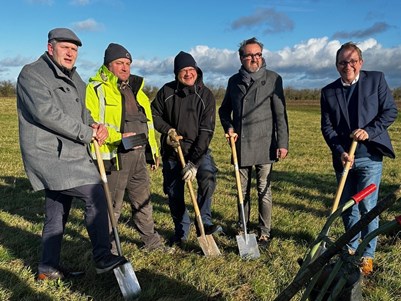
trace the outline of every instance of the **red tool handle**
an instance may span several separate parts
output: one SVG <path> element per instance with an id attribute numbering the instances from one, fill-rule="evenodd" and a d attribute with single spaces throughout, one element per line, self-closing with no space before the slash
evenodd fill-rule
<path id="1" fill-rule="evenodd" d="M 400 226 L 401 226 L 401 215 L 395 218 L 395 219 Z"/>
<path id="2" fill-rule="evenodd" d="M 361 191 L 353 196 L 352 198 L 355 202 L 356 204 L 363 200 L 366 197 L 374 191 L 376 190 L 376 186 L 375 184 L 371 184 L 365 188 Z"/>

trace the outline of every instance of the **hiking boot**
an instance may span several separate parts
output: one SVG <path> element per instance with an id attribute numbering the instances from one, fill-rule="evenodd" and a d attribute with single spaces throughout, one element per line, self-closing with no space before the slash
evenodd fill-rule
<path id="1" fill-rule="evenodd" d="M 257 240 L 258 244 L 261 248 L 267 248 L 270 243 L 270 237 L 267 235 L 260 235 Z"/>
<path id="2" fill-rule="evenodd" d="M 60 271 L 56 270 L 56 271 L 47 272 L 38 274 L 37 279 L 38 281 L 51 280 L 64 280 L 65 278 L 64 274 Z"/>
<path id="3" fill-rule="evenodd" d="M 360 267 L 360 270 L 364 277 L 365 276 L 369 276 L 373 271 L 373 259 L 369 257 L 362 257 L 361 260 L 359 267 Z"/>
<path id="4" fill-rule="evenodd" d="M 100 260 L 95 263 L 96 270 L 97 274 L 99 274 L 112 270 L 118 266 L 126 263 L 127 262 L 126 258 L 122 256 L 118 256 L 111 254 L 105 256 Z"/>
<path id="5" fill-rule="evenodd" d="M 82 276 L 86 273 L 82 271 L 70 271 L 64 268 L 60 267 L 56 270 L 54 270 L 47 272 L 45 272 L 38 274 L 37 279 L 38 281 L 49 280 L 62 280 L 69 279 Z"/>

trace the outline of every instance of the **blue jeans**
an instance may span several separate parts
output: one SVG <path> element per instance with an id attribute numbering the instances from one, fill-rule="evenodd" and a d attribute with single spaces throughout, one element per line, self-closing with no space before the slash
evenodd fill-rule
<path id="1" fill-rule="evenodd" d="M 175 237 L 179 239 L 186 240 L 188 237 L 190 225 L 190 220 L 188 212 L 185 205 L 184 192 L 185 183 L 182 179 L 182 166 L 179 162 L 171 160 L 163 160 L 163 176 L 164 180 L 163 184 L 164 192 L 168 197 L 169 206 L 175 229 Z M 197 174 L 196 178 L 198 186 L 197 195 L 197 200 L 203 224 L 206 225 L 212 225 L 211 206 L 212 198 L 216 185 L 216 177 L 217 169 L 209 150 L 202 158 L 198 164 Z"/>
<path id="2" fill-rule="evenodd" d="M 371 184 L 375 184 L 377 188 L 375 191 L 358 204 L 351 207 L 342 214 L 343 223 L 346 231 L 359 221 L 360 217 L 364 215 L 377 205 L 377 203 L 382 172 L 382 156 L 370 156 L 372 157 L 355 158 L 353 166 L 349 171 L 343 192 L 339 203 L 344 203 L 351 199 L 351 197 Z M 349 241 L 348 248 L 354 251 L 356 250 L 359 244 L 359 240 L 365 238 L 367 234 L 378 228 L 379 224 L 379 217 L 376 217 L 369 225 Z M 362 256 L 367 257 L 374 258 L 374 255 L 377 243 L 377 237 L 371 240 L 364 251 Z M 336 172 L 337 180 L 339 183 L 342 173 Z"/>
<path id="3" fill-rule="evenodd" d="M 59 265 L 62 241 L 66 223 L 68 219 L 72 201 L 74 197 L 81 199 L 85 202 L 85 224 L 93 249 L 93 257 L 95 262 L 110 254 L 111 245 L 109 239 L 107 204 L 103 187 L 99 184 L 91 184 L 60 191 L 45 190 L 45 220 L 42 235 L 42 254 L 38 269 L 40 273 L 45 273 L 57 270 Z"/>

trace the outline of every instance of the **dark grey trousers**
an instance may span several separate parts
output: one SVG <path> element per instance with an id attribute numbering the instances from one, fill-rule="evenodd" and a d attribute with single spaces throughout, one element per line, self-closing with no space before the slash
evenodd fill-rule
<path id="1" fill-rule="evenodd" d="M 152 249 L 161 245 L 161 240 L 159 235 L 155 230 L 153 216 L 153 209 L 150 198 L 150 181 L 148 169 L 145 156 L 145 148 L 141 148 L 126 153 L 122 153 L 120 165 L 122 169 L 118 171 L 113 171 L 107 176 L 110 190 L 112 195 L 114 214 L 117 222 L 121 214 L 125 192 L 126 190 L 131 207 L 132 213 L 132 220 L 135 227 L 139 233 L 144 244 L 145 248 Z M 112 238 L 113 248 L 115 247 Z M 113 237 L 112 232 L 110 237 Z"/>
<path id="2" fill-rule="evenodd" d="M 257 186 L 258 198 L 258 209 L 259 213 L 258 218 L 258 234 L 270 236 L 271 225 L 272 205 L 271 182 L 271 178 L 272 164 L 264 164 L 260 165 L 255 165 Z M 248 225 L 249 222 L 251 209 L 251 202 L 250 195 L 252 175 L 252 166 L 250 167 L 244 167 L 239 169 L 241 182 L 241 186 L 243 194 L 244 204 L 245 219 Z M 241 224 L 241 219 L 239 216 L 240 222 Z"/>

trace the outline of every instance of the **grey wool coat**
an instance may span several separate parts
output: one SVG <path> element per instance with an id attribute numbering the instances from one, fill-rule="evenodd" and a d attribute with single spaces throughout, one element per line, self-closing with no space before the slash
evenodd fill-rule
<path id="1" fill-rule="evenodd" d="M 20 147 L 25 170 L 34 190 L 48 189 L 53 190 L 63 190 L 89 184 L 100 183 L 100 176 L 88 150 L 88 146 L 92 138 L 92 129 L 89 125 L 94 122 L 85 106 L 85 95 L 86 85 L 74 69 L 70 77 L 64 74 L 45 52 L 38 60 L 23 67 L 19 75 L 17 85 L 17 105 L 19 124 Z"/>
<path id="2" fill-rule="evenodd" d="M 239 166 L 243 167 L 276 162 L 276 152 L 278 148 L 283 148 L 288 149 L 289 139 L 289 132 L 285 101 L 282 83 L 282 78 L 276 73 L 270 70 L 264 69 L 265 72 L 261 78 L 253 82 L 248 89 L 243 82 L 240 73 L 234 75 L 229 79 L 224 99 L 219 110 L 220 121 L 226 133 L 230 127 L 239 135 L 236 144 Z"/>

